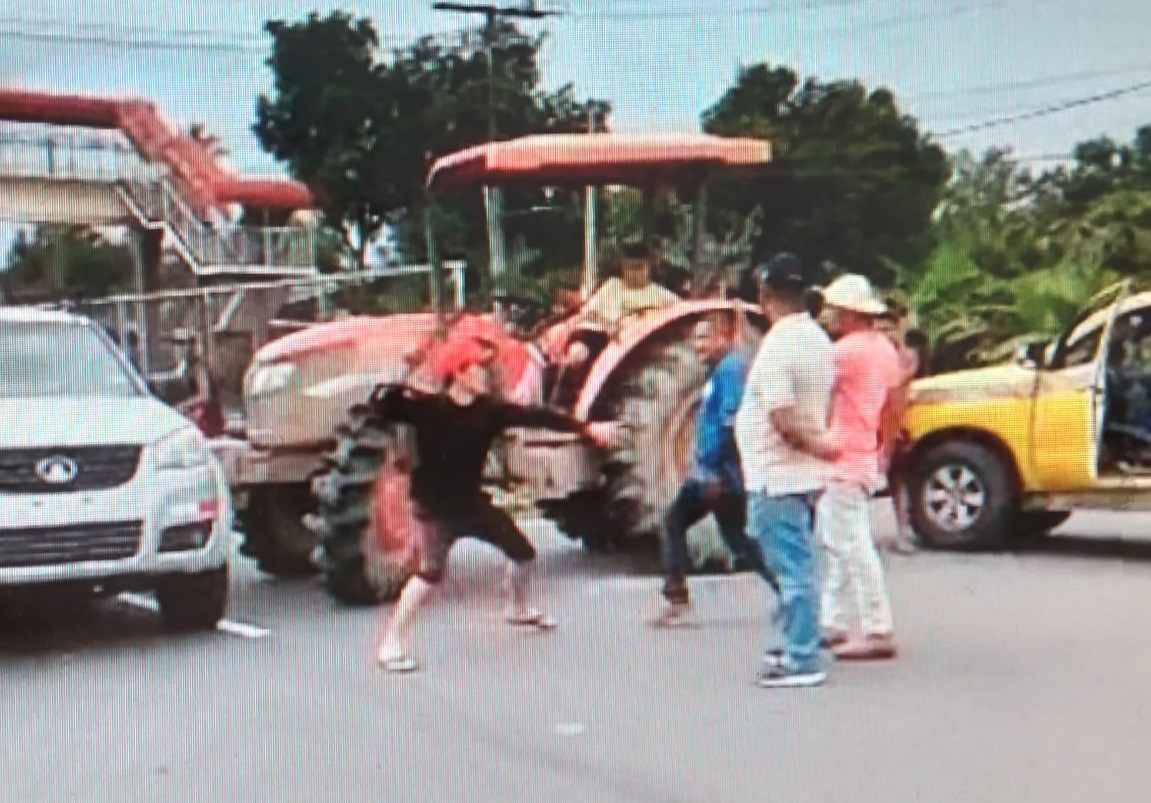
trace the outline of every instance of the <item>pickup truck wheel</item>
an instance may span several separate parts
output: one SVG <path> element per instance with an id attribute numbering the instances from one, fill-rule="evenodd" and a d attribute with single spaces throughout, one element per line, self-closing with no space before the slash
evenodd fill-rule
<path id="1" fill-rule="evenodd" d="M 911 518 L 914 527 L 926 546 L 945 549 L 988 549 L 1003 546 L 1017 520 L 1018 510 L 1012 478 L 1002 459 L 985 447 L 974 443 L 954 441 L 943 443 L 929 450 L 912 469 L 911 490 Z"/>
<path id="2" fill-rule="evenodd" d="M 168 576 L 157 586 L 156 595 L 163 621 L 170 630 L 214 630 L 226 611 L 228 592 L 228 568 L 224 566 L 217 569 L 195 574 Z"/>
<path id="3" fill-rule="evenodd" d="M 319 571 L 311 558 L 317 544 L 314 534 L 304 526 L 302 519 L 312 508 L 311 492 L 306 483 L 261 486 L 253 489 L 246 509 L 242 512 L 240 525 L 244 535 L 241 553 L 255 560 L 261 571 L 276 577 L 307 577 Z"/>

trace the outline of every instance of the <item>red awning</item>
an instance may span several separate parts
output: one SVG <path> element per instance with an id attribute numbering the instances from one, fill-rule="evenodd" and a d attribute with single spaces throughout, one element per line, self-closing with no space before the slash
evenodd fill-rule
<path id="1" fill-rule="evenodd" d="M 639 185 L 664 178 L 673 178 L 698 170 L 706 172 L 761 168 L 771 162 L 771 147 L 769 141 L 743 138 L 726 138 L 703 134 L 635 135 L 605 134 L 537 135 L 472 147 L 439 159 L 429 172 L 426 186 L 435 193 L 483 185 L 529 183 L 540 186 L 585 185 Z"/>
<path id="2" fill-rule="evenodd" d="M 197 206 L 206 207 L 235 203 L 290 211 L 315 208 L 317 201 L 307 187 L 296 181 L 272 179 L 250 179 L 232 174 L 189 137 L 174 130 L 164 121 L 153 104 L 139 100 L 104 98 L 30 91 L 11 88 L 0 88 L 0 120 L 120 130 L 145 159 L 163 161 L 172 169 Z"/>

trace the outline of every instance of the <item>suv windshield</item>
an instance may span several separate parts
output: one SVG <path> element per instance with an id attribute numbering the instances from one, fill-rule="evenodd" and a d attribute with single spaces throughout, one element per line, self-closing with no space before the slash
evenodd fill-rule
<path id="1" fill-rule="evenodd" d="M 56 322 L 0 322 L 0 397 L 89 396 L 126 398 L 144 395 L 137 383 L 112 349 L 92 328 L 78 323 Z"/>

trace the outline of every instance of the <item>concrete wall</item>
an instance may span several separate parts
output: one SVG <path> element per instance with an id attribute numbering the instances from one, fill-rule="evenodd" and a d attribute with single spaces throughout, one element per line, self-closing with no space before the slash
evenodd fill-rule
<path id="1" fill-rule="evenodd" d="M 136 223 L 111 184 L 86 181 L 13 177 L 1 177 L 0 182 L 0 220 L 18 223 L 53 223 L 87 225 L 115 225 Z"/>

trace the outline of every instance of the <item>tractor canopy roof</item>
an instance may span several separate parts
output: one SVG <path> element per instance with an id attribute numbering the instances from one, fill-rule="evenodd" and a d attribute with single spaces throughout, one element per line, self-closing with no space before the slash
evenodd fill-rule
<path id="1" fill-rule="evenodd" d="M 437 160 L 429 172 L 426 185 L 431 192 L 439 194 L 485 185 L 525 184 L 539 186 L 557 186 L 614 185 L 637 186 L 689 178 L 703 179 L 716 172 L 755 172 L 771 162 L 771 146 L 767 140 L 719 137 L 703 134 L 638 135 L 606 133 L 536 135 L 471 147 Z"/>

